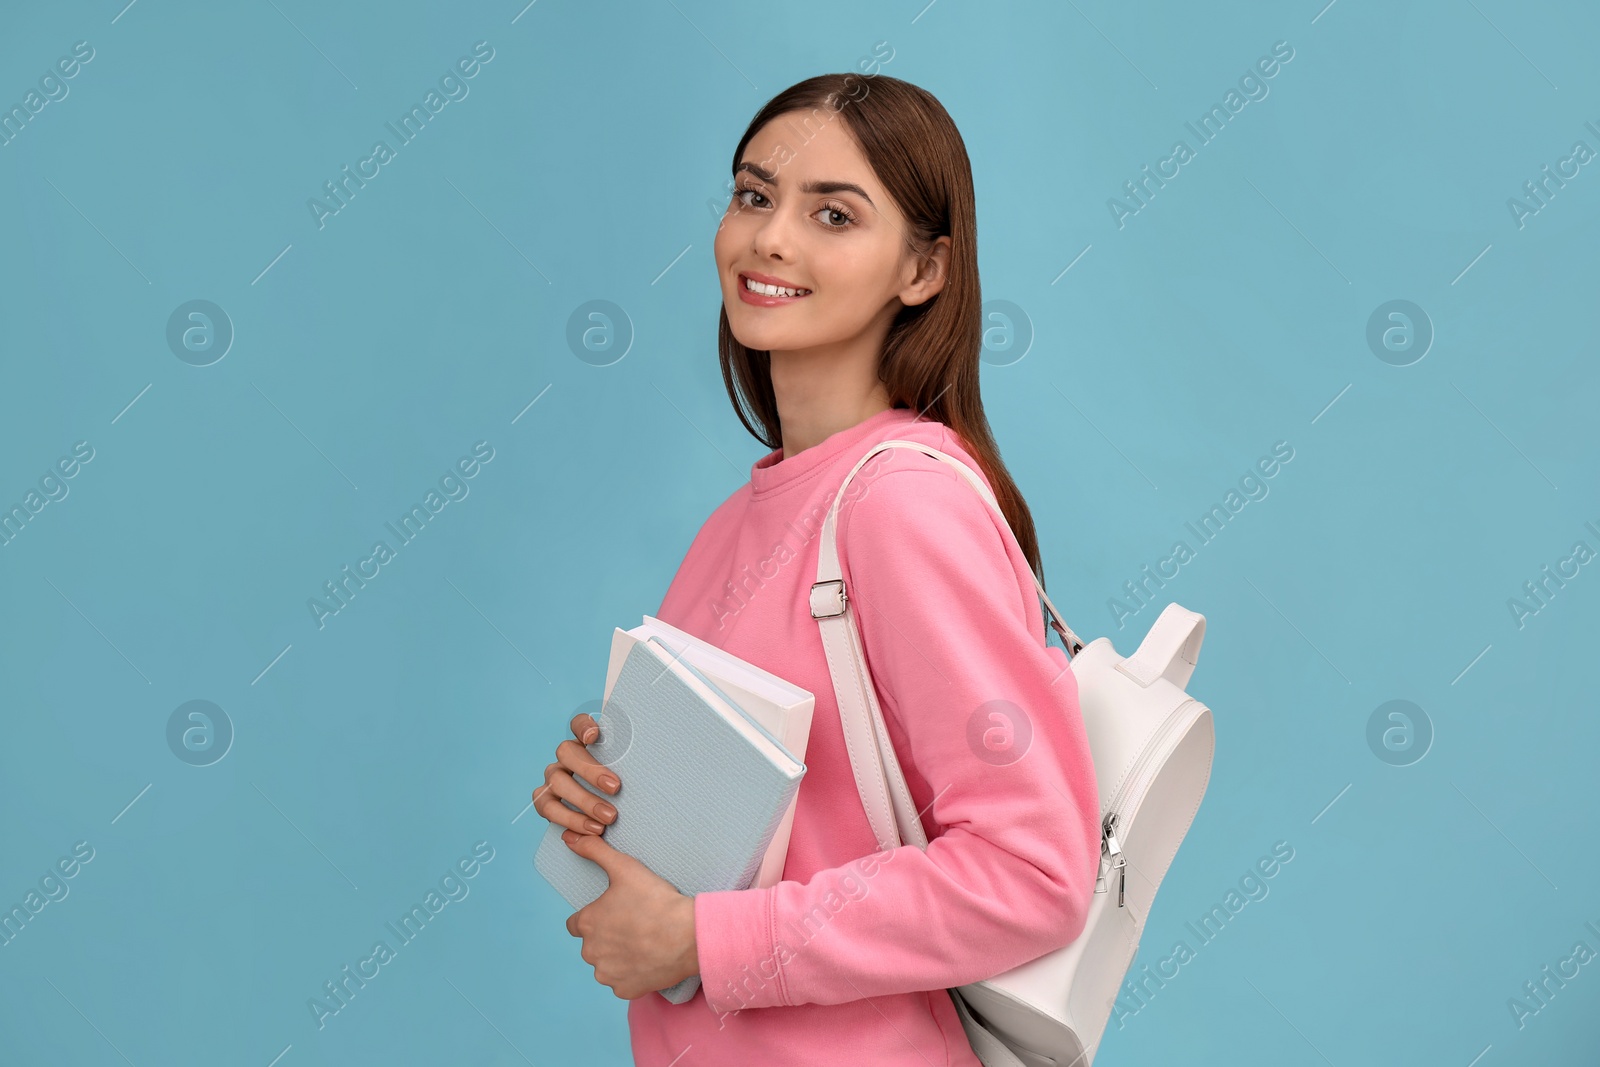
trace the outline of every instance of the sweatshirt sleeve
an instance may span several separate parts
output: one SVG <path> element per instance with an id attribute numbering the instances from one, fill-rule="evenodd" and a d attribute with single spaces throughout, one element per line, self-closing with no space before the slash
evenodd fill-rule
<path id="1" fill-rule="evenodd" d="M 695 907 L 702 984 L 709 1006 L 718 1013 L 751 1007 L 838 1003 L 881 995 L 946 988 L 994 976 L 1074 940 L 1084 928 L 1099 863 L 1098 791 L 1073 675 L 1063 651 L 1045 645 L 1040 606 L 1030 578 L 1025 594 L 1002 519 L 958 474 L 932 457 L 909 451 L 840 510 L 839 546 L 849 601 L 895 749 L 930 840 L 925 851 L 910 843 L 768 888 L 698 894 Z M 766 981 L 741 981 L 749 970 Z"/>

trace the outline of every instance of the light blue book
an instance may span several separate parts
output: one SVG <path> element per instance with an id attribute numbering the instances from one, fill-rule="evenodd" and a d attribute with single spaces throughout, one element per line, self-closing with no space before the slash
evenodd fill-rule
<path id="1" fill-rule="evenodd" d="M 615 795 L 605 794 L 578 776 L 579 785 L 612 803 L 619 814 L 603 833 L 605 842 L 640 861 L 686 895 L 751 887 L 778 827 L 797 792 L 806 768 L 782 744 L 702 674 L 656 637 L 633 643 L 598 718 L 602 736 L 587 748 L 598 762 L 615 769 L 623 785 Z M 603 868 L 573 852 L 560 837 L 564 827 L 550 823 L 533 860 L 538 871 L 576 911 L 597 899 L 610 884 Z M 686 1003 L 700 986 L 698 975 L 659 991 L 671 1004 Z"/>

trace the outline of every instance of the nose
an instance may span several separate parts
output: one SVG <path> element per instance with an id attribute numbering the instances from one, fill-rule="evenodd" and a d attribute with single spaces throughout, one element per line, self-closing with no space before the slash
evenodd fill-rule
<path id="1" fill-rule="evenodd" d="M 751 232 L 751 250 L 758 258 L 782 262 L 793 258 L 794 229 L 795 221 L 781 208 L 776 208 L 759 217 Z"/>

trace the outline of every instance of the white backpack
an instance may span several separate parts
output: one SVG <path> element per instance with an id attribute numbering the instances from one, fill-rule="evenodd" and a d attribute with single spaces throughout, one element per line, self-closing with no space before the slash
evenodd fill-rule
<path id="1" fill-rule="evenodd" d="M 1005 973 L 949 990 L 972 1047 L 985 1067 L 1089 1067 L 1123 981 L 1136 953 L 1150 905 L 1207 789 L 1214 747 L 1211 710 L 1185 693 L 1204 636 L 1205 618 L 1172 602 L 1164 609 L 1133 656 L 1121 658 L 1105 636 L 1083 645 L 1034 579 L 1069 655 L 1098 784 L 1102 832 L 1100 870 L 1084 931 L 1075 941 Z M 810 611 L 819 624 L 856 781 L 879 848 L 928 844 L 892 746 L 863 656 L 863 646 L 844 587 L 835 538 L 836 515 L 850 479 L 876 452 L 895 447 L 911 447 L 951 465 L 1004 518 L 991 491 L 965 463 L 927 445 L 899 439 L 882 442 L 862 456 L 842 482 L 822 529 L 817 577 L 810 593 Z"/>

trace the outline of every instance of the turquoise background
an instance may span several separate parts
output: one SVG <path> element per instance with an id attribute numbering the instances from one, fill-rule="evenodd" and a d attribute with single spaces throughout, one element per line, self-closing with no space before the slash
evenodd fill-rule
<path id="1" fill-rule="evenodd" d="M 1579 3 L 1227 4 L 704 3 L 112 3 L 7 6 L 0 38 L 0 107 L 17 105 L 79 40 L 95 54 L 0 152 L 0 508 L 18 504 L 79 441 L 94 455 L 0 552 L 0 905 L 17 903 L 81 840 L 94 856 L 0 954 L 0 1059 L 14 1064 L 626 1064 L 626 1004 L 597 983 L 530 859 L 545 822 L 526 807 L 574 712 L 600 695 L 610 630 L 655 609 L 698 526 L 766 450 L 734 418 L 717 369 L 712 241 L 733 147 L 760 104 L 819 71 L 876 70 L 930 88 L 960 125 L 974 166 L 991 337 L 982 379 L 990 421 L 1039 525 L 1050 594 L 1078 630 L 1130 652 L 1169 599 L 1207 616 L 1207 640 L 1190 691 L 1214 709 L 1218 747 L 1208 795 L 1150 914 L 1134 977 L 1187 939 L 1195 956 L 1108 1032 L 1096 1064 L 1594 1064 L 1600 1044 L 1600 963 L 1589 962 L 1519 1027 L 1508 1003 L 1584 943 L 1600 952 L 1595 646 L 1600 565 L 1590 561 L 1519 625 L 1509 602 L 1582 543 L 1600 551 L 1595 349 L 1600 162 L 1589 162 L 1520 226 L 1507 203 L 1581 141 L 1600 151 L 1599 16 Z M 321 1029 L 306 1004 L 478 844 L 492 855 L 424 932 Z M 320 627 L 306 605 L 482 441 L 494 456 L 357 597 Z M 319 226 L 307 205 L 482 40 L 494 58 L 336 214 Z M 168 745 L 169 720 L 194 699 L 220 707 L 233 733 L 221 759 L 195 767 Z M 1209 145 L 1186 130 L 1281 40 L 1294 54 Z M 1205 545 L 1186 531 L 1281 441 L 1294 455 Z M 1294 854 L 1209 944 L 1188 931 L 1281 841 Z M 169 320 L 195 299 L 219 306 L 234 335 L 225 355 L 168 343 Z M 1108 201 L 1182 137 L 1195 157 L 1119 227 Z M 1195 552 L 1150 602 L 1119 621 L 1111 602 L 1183 538 Z M 1371 345 L 1368 322 L 1398 299 L 1430 344 Z M 568 339 L 597 299 L 616 306 L 593 350 Z"/>

